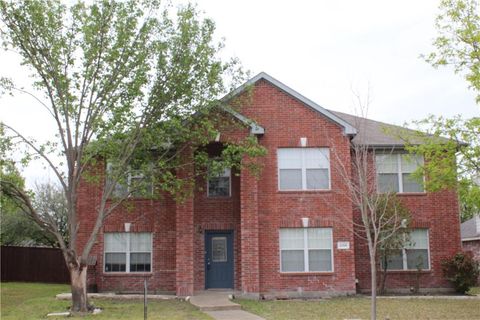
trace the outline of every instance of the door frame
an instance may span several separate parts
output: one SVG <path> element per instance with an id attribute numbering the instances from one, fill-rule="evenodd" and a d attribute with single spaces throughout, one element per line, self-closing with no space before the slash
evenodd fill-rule
<path id="1" fill-rule="evenodd" d="M 232 285 L 231 289 L 233 289 L 234 289 L 235 285 L 235 233 L 233 229 L 223 230 L 218 230 L 214 229 L 216 230 L 205 230 L 204 233 L 204 253 L 203 257 L 204 261 L 204 289 L 207 290 L 212 289 L 216 289 L 214 288 L 208 288 L 207 281 L 207 261 L 206 257 L 207 253 L 207 236 L 209 235 L 222 234 L 230 234 L 232 243 L 232 255 L 231 253 L 232 266 L 231 270 L 232 274 Z M 227 241 L 227 248 L 228 246 L 228 239 Z M 226 289 L 230 289 L 231 288 L 224 288 Z"/>

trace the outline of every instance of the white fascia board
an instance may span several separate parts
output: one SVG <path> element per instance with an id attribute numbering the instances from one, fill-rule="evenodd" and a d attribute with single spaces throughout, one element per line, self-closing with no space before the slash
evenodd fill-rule
<path id="1" fill-rule="evenodd" d="M 233 91 L 221 100 L 225 102 L 244 91 L 248 87 L 253 85 L 259 80 L 263 79 L 269 82 L 281 90 L 305 104 L 323 115 L 329 119 L 343 127 L 346 135 L 357 135 L 357 129 L 341 118 L 330 112 L 324 108 L 277 80 L 266 73 L 265 72 L 261 72 Z"/>
<path id="2" fill-rule="evenodd" d="M 241 114 L 237 112 L 231 108 L 225 105 L 221 105 L 221 108 L 227 112 L 231 114 L 240 121 L 250 127 L 250 133 L 256 135 L 262 135 L 265 133 L 265 129 L 261 126 L 256 123 L 252 120 Z"/>
<path id="3" fill-rule="evenodd" d="M 467 241 L 473 241 L 480 240 L 480 236 L 476 237 L 466 238 L 461 239 L 462 242 Z"/>

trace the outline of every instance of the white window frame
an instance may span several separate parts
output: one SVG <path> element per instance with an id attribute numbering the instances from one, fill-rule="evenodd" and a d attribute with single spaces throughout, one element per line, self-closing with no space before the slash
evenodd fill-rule
<path id="1" fill-rule="evenodd" d="M 279 260 L 280 272 L 285 274 L 306 273 L 333 273 L 334 271 L 333 233 L 333 228 L 329 227 L 320 227 L 318 228 L 309 228 L 312 229 L 330 229 L 331 233 L 330 243 L 331 259 L 331 270 L 327 271 L 309 271 L 309 258 L 308 235 L 308 228 L 280 228 L 278 233 L 279 245 Z M 303 249 L 304 253 L 304 271 L 282 271 L 282 251 L 298 251 Z M 303 239 L 304 247 L 300 248 L 282 249 L 280 245 L 281 229 L 303 229 Z"/>
<path id="2" fill-rule="evenodd" d="M 386 193 L 379 190 L 379 180 L 378 178 L 380 173 L 378 171 L 377 156 L 383 156 L 387 155 L 396 156 L 397 168 L 397 172 L 391 172 L 391 174 L 397 173 L 398 193 L 426 193 L 425 188 L 425 176 L 423 176 L 423 191 L 414 192 L 410 191 L 406 192 L 403 191 L 403 174 L 406 173 L 410 174 L 413 172 L 402 172 L 402 156 L 409 155 L 408 153 L 404 152 L 397 152 L 389 153 L 375 152 L 375 161 L 376 175 L 377 183 L 376 185 L 378 193 Z M 423 156 L 421 156 L 422 163 L 424 160 Z"/>
<path id="3" fill-rule="evenodd" d="M 131 234 L 135 234 L 135 232 L 104 232 L 103 268 L 103 272 L 108 274 L 129 273 L 136 274 L 149 273 L 153 273 L 153 240 L 154 234 L 150 232 L 139 232 L 136 234 L 141 233 L 150 234 L 150 246 L 151 250 L 150 252 L 142 251 L 138 251 L 130 252 L 130 240 Z M 126 247 L 127 245 L 126 251 L 110 251 L 106 252 L 105 247 L 105 235 L 113 233 L 126 234 Z M 125 271 L 105 271 L 106 263 L 106 253 L 126 253 L 126 264 Z M 130 253 L 150 253 L 150 271 L 130 271 Z"/>
<path id="4" fill-rule="evenodd" d="M 402 253 L 402 269 L 388 269 L 387 267 L 387 272 L 390 271 L 394 271 L 392 272 L 399 271 L 414 271 L 418 269 L 408 269 L 408 263 L 406 250 L 411 249 L 411 248 L 402 247 L 404 248 L 400 249 Z M 430 240 L 429 229 L 421 228 L 414 228 L 416 229 L 412 229 L 412 231 L 419 230 L 424 230 L 426 231 L 427 241 L 427 262 L 428 268 L 426 269 L 422 269 L 422 271 L 430 271 L 431 269 L 430 247 Z M 381 267 L 383 270 L 383 264 L 382 262 Z"/>
<path id="5" fill-rule="evenodd" d="M 277 148 L 277 169 L 278 191 L 282 192 L 285 191 L 316 191 L 331 190 L 331 172 L 330 153 L 330 149 L 327 147 L 303 148 L 298 147 L 290 148 Z M 297 169 L 302 169 L 302 189 L 281 189 L 280 185 L 280 171 L 281 169 L 279 163 L 279 149 L 291 149 L 297 150 L 301 153 L 302 163 L 302 167 Z M 317 168 L 306 168 L 306 161 L 305 150 L 307 149 L 319 149 L 319 150 L 323 149 L 328 151 L 328 167 L 326 168 L 328 171 L 328 188 L 324 189 L 307 189 L 307 175 L 306 173 L 307 169 L 319 169 Z M 320 169 L 325 169 L 324 167 Z"/>
<path id="6" fill-rule="evenodd" d="M 209 189 L 210 183 L 210 179 L 211 178 L 207 177 L 207 197 L 212 198 L 224 198 L 231 197 L 232 189 L 232 185 L 231 168 L 225 168 L 223 174 L 228 171 L 228 175 L 220 175 L 215 177 L 215 178 L 220 177 L 220 178 L 223 177 L 223 178 L 228 177 L 229 181 L 229 186 L 228 195 L 222 196 L 224 195 L 210 195 Z"/>
<path id="7" fill-rule="evenodd" d="M 131 194 L 131 182 L 132 178 L 137 178 L 144 179 L 145 177 L 144 173 L 138 172 L 141 170 L 133 170 L 129 167 L 128 166 L 127 181 L 127 186 L 126 184 L 127 189 L 127 193 L 128 197 L 137 198 L 143 198 L 140 196 L 138 196 Z M 109 169 L 112 165 L 112 163 L 111 162 L 107 162 L 106 173 L 108 176 Z M 150 195 L 153 195 L 154 191 L 153 181 L 150 181 L 150 186 L 151 190 Z M 112 196 L 116 196 L 117 195 L 115 191 L 116 190 L 116 186 L 114 186 L 114 188 L 112 192 Z M 136 172 L 137 174 L 134 173 Z"/>

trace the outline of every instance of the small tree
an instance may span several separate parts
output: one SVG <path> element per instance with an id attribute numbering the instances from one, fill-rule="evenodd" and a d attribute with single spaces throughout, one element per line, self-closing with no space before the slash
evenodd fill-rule
<path id="1" fill-rule="evenodd" d="M 67 209 L 66 237 L 57 223 L 37 210 L 31 196 L 21 184 L 6 180 L 1 181 L 2 193 L 9 197 L 40 226 L 52 234 L 58 242 L 70 273 L 72 298 L 72 311 L 84 313 L 91 309 L 86 292 L 87 258 L 107 217 L 133 193 L 138 192 L 138 188 L 131 188 L 119 195 L 114 192 L 117 185 L 126 183 L 125 174 L 135 169 L 154 179 L 156 194 L 167 192 L 177 199 L 186 193 L 193 182 L 194 175 L 178 177 L 175 172 L 188 161 L 204 162 L 209 158 L 198 147 L 211 142 L 223 125 L 232 125 L 224 113 L 218 111 L 219 98 L 229 91 L 229 84 L 236 86 L 243 76 L 236 60 L 224 62 L 218 55 L 223 44 L 213 41 L 215 26 L 212 20 L 202 18 L 194 6 L 188 5 L 179 9 L 175 17 L 171 16 L 171 8 L 160 6 L 159 1 L 100 1 L 89 4 L 79 0 L 70 6 L 54 0 L 23 1 L 19 2 L 0 0 L 0 11 L 2 42 L 6 48 L 18 53 L 34 78 L 33 91 L 27 91 L 4 79 L 0 83 L 5 91 L 15 94 L 23 93 L 30 95 L 53 121 L 44 125 L 56 128 L 56 134 L 44 143 L 30 139 L 11 125 L 4 124 L 11 136 L 28 148 L 25 159 L 41 159 L 58 180 L 66 199 Z M 82 179 L 102 185 L 103 190 L 94 214 L 94 225 L 83 248 L 79 248 L 78 233 L 80 227 L 77 210 L 78 190 Z M 255 156 L 263 153 L 253 136 L 226 145 L 224 165 L 239 166 L 243 155 Z M 104 159 L 110 162 L 108 180 L 95 173 L 97 168 L 104 169 Z M 184 157 L 187 150 L 195 150 L 193 158 Z"/>
<path id="2" fill-rule="evenodd" d="M 384 210 L 386 205 L 386 210 L 385 215 L 387 216 L 398 215 L 402 222 L 402 228 L 383 241 L 380 247 L 379 254 L 381 269 L 382 270 L 379 287 L 380 294 L 384 294 L 386 291 L 386 282 L 388 271 L 389 257 L 405 247 L 410 242 L 408 226 L 411 219 L 410 211 L 408 210 L 394 194 L 389 195 L 387 194 L 382 194 L 382 201 L 386 202 L 380 206 L 380 210 Z M 388 225 L 385 230 L 380 233 L 388 235 L 391 233 Z"/>
<path id="3" fill-rule="evenodd" d="M 442 268 L 444 275 L 448 280 L 452 282 L 457 292 L 464 294 L 466 292 L 472 287 L 476 285 L 478 278 L 480 274 L 480 263 L 474 259 L 472 252 L 459 252 L 449 259 L 442 260 Z"/>
<path id="4" fill-rule="evenodd" d="M 357 97 L 360 114 L 353 126 L 358 130 L 356 138 L 350 141 L 351 162 L 347 164 L 342 163 L 341 153 L 333 147 L 332 154 L 335 159 L 332 163 L 332 170 L 340 176 L 341 182 L 346 187 L 345 196 L 352 202 L 354 209 L 354 220 L 352 230 L 357 237 L 367 242 L 370 266 L 371 286 L 371 320 L 376 319 L 377 276 L 377 268 L 379 252 L 382 245 L 398 235 L 404 228 L 405 210 L 391 193 L 379 194 L 377 190 L 377 179 L 375 167 L 375 150 L 367 144 L 358 141 L 364 141 L 365 135 L 367 131 L 365 127 L 369 102 L 368 97 L 364 102 L 358 94 Z M 351 217 L 347 216 L 343 218 L 346 227 L 351 226 Z"/>

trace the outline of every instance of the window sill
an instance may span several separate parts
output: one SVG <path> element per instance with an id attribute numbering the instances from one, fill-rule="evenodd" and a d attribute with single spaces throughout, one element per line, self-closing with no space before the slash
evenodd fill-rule
<path id="1" fill-rule="evenodd" d="M 432 270 L 430 269 L 426 270 L 421 270 L 420 272 L 416 270 L 387 270 L 387 274 L 415 274 L 419 272 L 419 273 L 423 274 L 427 274 L 432 273 Z M 381 273 L 383 273 L 383 270 L 380 270 Z"/>
<path id="2" fill-rule="evenodd" d="M 325 271 L 327 272 L 280 272 L 280 276 L 330 276 L 334 275 L 334 272 L 330 271 Z"/>
<path id="3" fill-rule="evenodd" d="M 327 189 L 323 190 L 278 190 L 277 193 L 280 194 L 321 194 L 332 193 L 332 190 L 330 189 Z"/>
<path id="4" fill-rule="evenodd" d="M 427 194 L 427 192 L 404 192 L 400 193 L 396 193 L 397 196 L 426 196 Z"/>
<path id="5" fill-rule="evenodd" d="M 102 275 L 106 277 L 149 277 L 153 276 L 153 272 L 103 272 Z"/>

